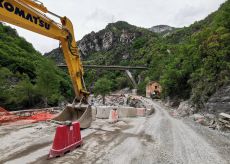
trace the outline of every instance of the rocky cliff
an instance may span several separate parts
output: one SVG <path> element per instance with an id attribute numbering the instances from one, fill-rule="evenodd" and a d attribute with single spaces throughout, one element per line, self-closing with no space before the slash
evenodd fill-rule
<path id="1" fill-rule="evenodd" d="M 210 98 L 206 104 L 206 108 L 209 112 L 216 113 L 220 113 L 222 112 L 230 114 L 230 85 L 223 87 L 220 89 L 212 96 Z"/>
<path id="2" fill-rule="evenodd" d="M 230 1 L 226 1 L 217 11 L 211 14 L 203 20 L 194 22 L 191 26 L 178 29 L 164 25 L 156 26 L 149 29 L 140 28 L 121 21 L 107 25 L 106 28 L 98 32 L 93 32 L 87 35 L 78 42 L 80 52 L 85 64 L 110 65 L 132 65 L 130 66 L 145 65 L 150 69 L 146 71 L 133 71 L 136 79 L 140 75 L 140 83 L 137 90 L 144 93 L 146 84 L 150 81 L 159 81 L 163 89 L 162 97 L 177 97 L 181 99 L 191 99 L 194 104 L 199 108 L 203 108 L 208 100 L 210 105 L 215 101 L 219 104 L 223 105 L 223 101 L 218 101 L 214 98 L 209 100 L 212 95 L 223 86 L 225 86 L 230 83 L 230 70 L 229 45 L 230 35 L 229 31 L 230 7 Z M 102 77 L 112 80 L 113 86 L 113 90 L 119 89 L 127 87 L 128 83 L 126 79 L 121 72 L 117 71 L 106 72 L 106 70 L 94 71 L 96 70 L 86 70 L 85 79 L 87 85 Z M 60 55 L 56 49 L 45 56 Z M 213 105 L 212 109 L 215 110 Z"/>
<path id="3" fill-rule="evenodd" d="M 122 21 L 117 22 L 108 24 L 103 30 L 96 32 L 92 32 L 86 35 L 80 40 L 77 42 L 79 50 L 80 55 L 84 64 L 109 65 L 124 65 L 143 66 L 149 63 L 147 61 L 147 57 L 139 53 L 139 51 L 142 47 L 147 46 L 148 42 L 152 39 L 157 39 L 159 35 L 146 29 L 134 26 Z M 85 79 L 87 88 L 93 88 L 94 82 L 101 77 L 105 77 L 113 82 L 113 89 L 121 89 L 130 86 L 129 82 L 126 77 L 125 73 L 121 71 L 109 70 L 100 70 L 86 69 Z M 62 53 L 59 48 L 57 48 L 46 54 L 45 53 L 45 57 L 53 59 L 57 64 L 65 64 L 65 62 Z M 137 80 L 141 72 L 140 70 L 134 70 L 133 73 L 134 77 Z M 142 76 L 142 82 L 144 77 Z"/>
<path id="4" fill-rule="evenodd" d="M 177 28 L 172 27 L 167 25 L 156 25 L 158 26 L 154 26 L 150 28 L 149 29 L 149 30 L 156 33 L 163 34 L 165 36 L 170 34 L 176 30 Z"/>
<path id="5" fill-rule="evenodd" d="M 101 52 L 101 53 L 106 52 L 107 52 L 116 48 L 120 48 L 125 47 L 126 49 L 132 45 L 136 39 L 148 35 L 154 35 L 154 34 L 146 29 L 140 28 L 129 24 L 126 22 L 120 21 L 118 22 L 109 24 L 102 30 L 98 32 L 93 31 L 89 34 L 85 35 L 82 39 L 77 42 L 79 50 L 81 57 L 85 60 L 89 59 L 90 55 L 94 53 Z M 57 63 L 59 64 L 63 64 L 64 63 L 63 56 L 59 48 L 57 48 L 48 53 L 45 54 L 46 57 L 51 58 Z M 121 51 L 116 55 L 118 55 L 120 59 L 127 59 L 131 55 L 125 51 Z"/>

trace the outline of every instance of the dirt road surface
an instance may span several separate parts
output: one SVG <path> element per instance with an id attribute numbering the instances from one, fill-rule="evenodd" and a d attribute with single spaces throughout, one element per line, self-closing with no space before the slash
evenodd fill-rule
<path id="1" fill-rule="evenodd" d="M 19 163 L 34 163 L 38 164 L 49 163 L 53 164 L 60 163 L 77 163 L 92 164 L 96 163 L 115 164 L 150 164 L 154 163 L 171 164 L 230 164 L 230 135 L 211 130 L 206 127 L 201 126 L 189 119 L 176 119 L 170 116 L 164 106 L 160 103 L 145 99 L 145 103 L 155 106 L 156 111 L 153 115 L 146 117 L 129 118 L 121 120 L 115 124 L 110 124 L 105 120 L 97 120 L 93 123 L 91 128 L 82 131 L 84 141 L 84 145 L 74 151 L 67 154 L 63 157 L 50 160 L 45 160 L 50 149 L 55 129 L 55 125 L 48 123 L 42 123 L 24 126 L 4 126 L 0 127 L 0 163 L 16 164 Z"/>

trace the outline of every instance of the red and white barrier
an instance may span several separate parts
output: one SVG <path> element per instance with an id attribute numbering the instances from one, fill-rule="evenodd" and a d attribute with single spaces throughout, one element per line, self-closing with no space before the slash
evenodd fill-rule
<path id="1" fill-rule="evenodd" d="M 114 123 L 118 121 L 118 113 L 116 109 L 112 109 L 111 111 L 110 109 L 109 121 L 110 123 Z"/>

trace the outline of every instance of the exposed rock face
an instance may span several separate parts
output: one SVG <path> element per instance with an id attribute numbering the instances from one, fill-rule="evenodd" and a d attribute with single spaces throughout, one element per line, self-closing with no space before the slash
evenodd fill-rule
<path id="1" fill-rule="evenodd" d="M 120 37 L 120 42 L 123 44 L 131 43 L 135 38 L 135 33 L 129 33 L 128 31 L 124 30 L 122 30 L 122 33 Z"/>
<path id="2" fill-rule="evenodd" d="M 212 113 L 220 113 L 222 112 L 230 114 L 230 85 L 228 86 L 226 86 L 222 88 L 218 91 L 212 96 L 211 97 L 208 101 L 205 106 L 208 111 Z"/>
<path id="3" fill-rule="evenodd" d="M 91 32 L 91 33 L 86 36 L 88 37 L 82 37 L 84 38 L 80 41 L 79 42 L 78 46 L 81 52 L 84 56 L 87 55 L 88 51 L 96 51 L 94 50 L 99 51 L 100 49 L 99 42 L 99 38 L 97 37 L 95 32 Z"/>
<path id="4" fill-rule="evenodd" d="M 88 56 L 89 58 L 91 54 L 98 52 L 103 52 L 108 51 L 112 49 L 116 49 L 118 47 L 125 46 L 129 46 L 133 43 L 135 39 L 144 35 L 148 35 L 145 33 L 150 33 L 151 35 L 151 32 L 146 29 L 142 29 L 138 27 L 131 25 L 126 22 L 119 21 L 115 23 L 111 23 L 106 26 L 106 28 L 98 32 L 94 32 L 94 31 L 89 34 L 86 35 L 79 41 L 77 43 L 79 50 L 80 56 L 81 56 L 83 60 L 87 60 Z M 59 48 L 45 54 L 45 56 L 50 58 L 54 60 L 56 63 L 61 64 L 65 64 L 64 59 L 62 53 Z M 127 60 L 130 58 L 130 54 L 128 52 L 124 51 L 122 53 L 118 53 L 113 55 L 118 55 L 118 58 L 116 57 L 117 60 Z"/>
<path id="5" fill-rule="evenodd" d="M 135 38 L 135 32 L 128 32 L 127 29 L 123 29 L 122 32 L 122 33 L 118 31 L 117 33 L 106 27 L 107 28 L 98 32 L 99 33 L 92 32 L 89 34 L 85 36 L 78 42 L 78 46 L 83 57 L 87 57 L 90 53 L 101 51 L 105 51 L 109 50 L 115 46 L 119 44 L 127 44 L 132 43 L 132 42 Z"/>
<path id="6" fill-rule="evenodd" d="M 112 47 L 113 41 L 113 33 L 110 31 L 109 31 L 105 33 L 102 40 L 103 45 L 102 46 L 104 50 L 108 50 Z"/>
<path id="7" fill-rule="evenodd" d="M 60 65 L 65 64 L 64 57 L 60 48 L 57 48 L 48 53 L 45 53 L 44 56 L 50 58 L 51 59 Z"/>
<path id="8" fill-rule="evenodd" d="M 171 27 L 167 25 L 156 25 L 158 26 L 154 26 L 149 29 L 151 31 L 157 33 L 162 33 L 166 31 L 172 31 L 176 28 L 172 27 Z"/>

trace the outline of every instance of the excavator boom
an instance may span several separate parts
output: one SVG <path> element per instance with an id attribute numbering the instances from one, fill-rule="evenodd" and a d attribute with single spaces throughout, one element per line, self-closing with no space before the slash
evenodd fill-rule
<path id="1" fill-rule="evenodd" d="M 20 27 L 54 39 L 59 40 L 68 69 L 76 96 L 75 100 L 77 102 L 85 103 L 87 106 L 87 99 L 89 94 L 85 88 L 83 76 L 83 69 L 82 65 L 78 51 L 74 34 L 73 26 L 70 20 L 66 17 L 62 17 L 49 11 L 42 3 L 38 1 L 26 0 L 0 0 L 0 20 Z M 71 120 L 71 121 L 81 117 L 80 115 L 84 115 L 84 112 L 88 112 L 87 116 L 90 117 L 90 113 L 89 108 L 84 108 L 83 111 L 81 107 L 77 107 L 82 104 L 75 105 L 75 101 L 72 105 L 72 109 L 70 109 L 70 106 L 63 111 L 55 120 L 62 121 Z M 46 16 L 47 13 L 52 14 L 60 19 L 60 23 L 58 23 Z M 91 118 L 84 118 L 89 123 L 83 123 L 85 126 L 81 128 L 87 128 L 91 122 Z M 71 115 L 75 114 L 76 115 L 78 111 L 81 111 L 78 117 Z M 85 120 L 82 117 L 81 120 Z"/>

